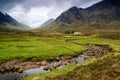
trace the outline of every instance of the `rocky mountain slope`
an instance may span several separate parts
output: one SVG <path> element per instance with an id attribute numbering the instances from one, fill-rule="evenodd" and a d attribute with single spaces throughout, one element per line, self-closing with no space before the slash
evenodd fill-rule
<path id="1" fill-rule="evenodd" d="M 27 29 L 31 28 L 27 26 L 21 23 L 20 23 L 9 15 L 5 13 L 5 14 L 1 12 L 0 13 L 0 28 L 3 29 L 25 29 L 23 30 Z"/>
<path id="2" fill-rule="evenodd" d="M 53 23 L 48 26 L 44 27 L 44 29 L 56 29 L 65 28 L 63 29 L 70 28 L 86 27 L 88 28 L 88 27 L 100 29 L 120 29 L 120 2 L 119 0 L 104 0 L 100 2 L 95 4 L 90 7 L 84 9 L 75 7 L 73 7 L 62 13 L 54 22 L 55 23 Z"/>
<path id="3" fill-rule="evenodd" d="M 41 27 L 46 26 L 50 24 L 56 20 L 54 19 L 50 19 L 48 20 L 41 25 Z"/>
<path id="4" fill-rule="evenodd" d="M 18 22 L 9 15 L 7 14 L 3 14 L 1 11 L 0 13 L 0 24 L 8 23 L 11 24 L 16 25 L 20 25 L 20 23 Z"/>
<path id="5" fill-rule="evenodd" d="M 68 10 L 59 16 L 56 20 L 57 23 L 62 22 L 62 24 L 66 23 L 67 24 L 74 24 L 76 26 L 80 26 L 82 22 L 83 23 L 86 23 L 92 25 L 99 25 L 103 24 L 107 22 L 115 21 L 119 21 L 120 19 L 120 7 L 117 5 L 113 3 L 113 2 L 117 2 L 114 0 L 115 1 L 111 0 L 109 1 L 107 0 L 100 2 L 88 8 L 84 9 L 79 8 L 75 7 L 73 7 Z M 79 23 L 76 22 L 79 21 Z M 110 1 L 114 1 L 112 2 Z"/>

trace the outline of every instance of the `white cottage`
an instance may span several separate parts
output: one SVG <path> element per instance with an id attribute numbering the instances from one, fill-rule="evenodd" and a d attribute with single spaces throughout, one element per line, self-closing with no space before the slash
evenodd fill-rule
<path id="1" fill-rule="evenodd" d="M 74 34 L 81 34 L 81 32 L 74 32 Z"/>

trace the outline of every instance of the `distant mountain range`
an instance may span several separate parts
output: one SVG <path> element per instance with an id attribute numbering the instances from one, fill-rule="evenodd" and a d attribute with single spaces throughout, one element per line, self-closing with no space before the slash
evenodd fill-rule
<path id="1" fill-rule="evenodd" d="M 50 19 L 48 20 L 41 25 L 41 27 L 46 26 L 50 24 L 56 20 L 54 19 Z"/>
<path id="2" fill-rule="evenodd" d="M 59 16 L 56 20 L 56 22 L 59 22 L 66 23 L 70 24 L 75 22 L 75 20 L 91 24 L 95 24 L 99 23 L 98 24 L 104 20 L 105 21 L 109 21 L 120 20 L 120 7 L 112 3 L 111 0 L 107 0 L 103 1 L 94 5 L 90 7 L 85 9 L 74 7 L 71 8 Z M 116 0 L 113 1 L 116 2 Z"/>
<path id="3" fill-rule="evenodd" d="M 83 30 L 90 29 L 118 29 L 116 30 L 120 29 L 120 0 L 104 0 L 102 1 L 97 3 L 89 7 L 84 9 L 82 8 L 72 7 L 64 12 L 59 16 L 55 19 L 51 19 L 42 24 L 39 28 L 35 29 L 38 30 L 67 30 L 67 29 L 72 30 L 78 30 L 85 29 Z M 29 29 L 31 28 L 27 26 L 20 23 L 9 15 L 7 14 L 3 14 L 5 13 L 0 12 L 0 28 L 9 29 L 7 28 L 12 29 Z"/>
<path id="4" fill-rule="evenodd" d="M 47 29 L 45 30 L 52 29 L 60 29 L 75 28 L 88 26 L 92 28 L 103 29 L 120 29 L 120 0 L 104 0 L 100 2 L 93 5 L 92 6 L 85 9 L 75 7 L 75 6 L 62 13 L 52 24 L 50 24 L 47 26 L 43 28 L 37 28 L 40 29 L 45 29 L 43 30 Z"/>
<path id="5" fill-rule="evenodd" d="M 5 14 L 1 12 L 0 13 L 0 28 L 9 29 L 25 29 L 23 30 L 27 29 L 31 28 L 27 26 L 21 23 L 20 23 L 9 15 L 5 13 Z"/>
<path id="6" fill-rule="evenodd" d="M 20 23 L 18 22 L 9 15 L 7 14 L 3 14 L 1 11 L 0 14 L 0 24 L 8 23 L 14 25 L 20 25 Z"/>

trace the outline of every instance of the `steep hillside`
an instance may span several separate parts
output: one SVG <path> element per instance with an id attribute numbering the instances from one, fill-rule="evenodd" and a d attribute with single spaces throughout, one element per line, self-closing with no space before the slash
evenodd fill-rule
<path id="1" fill-rule="evenodd" d="M 20 25 L 20 23 L 18 22 L 9 15 L 7 14 L 3 14 L 1 11 L 0 13 L 0 24 L 8 23 L 11 24 L 16 25 Z"/>
<path id="2" fill-rule="evenodd" d="M 106 23 L 106 22 L 108 23 L 114 21 L 119 21 L 120 19 L 120 7 L 115 4 L 112 2 L 110 2 L 114 0 L 109 1 L 107 0 L 100 2 L 88 8 L 84 9 L 79 8 L 75 7 L 73 7 L 68 10 L 59 16 L 56 20 L 56 22 L 59 22 L 57 23 L 62 22 L 64 25 L 65 23 L 69 24 L 73 24 L 77 26 L 81 26 L 81 23 L 86 23 L 92 25 L 101 25 Z M 76 24 L 77 21 L 78 21 L 80 22 Z M 114 2 L 116 2 L 115 0 Z"/>
<path id="3" fill-rule="evenodd" d="M 26 30 L 28 30 L 29 28 L 31 28 L 25 25 L 20 23 L 9 15 L 5 13 L 5 14 L 1 12 L 0 13 L 0 29 L 5 29 L 3 30 L 8 29 L 13 29 L 11 30 L 15 29 Z"/>
<path id="4" fill-rule="evenodd" d="M 48 20 L 41 25 L 41 27 L 46 26 L 50 24 L 56 20 L 54 19 L 50 19 Z"/>
<path id="5" fill-rule="evenodd" d="M 83 28 L 84 26 L 84 29 L 88 29 L 88 27 L 92 29 L 120 29 L 120 5 L 119 7 L 120 1 L 118 0 L 104 0 L 96 4 L 92 5 L 92 6 L 85 9 L 74 7 L 71 8 L 61 14 L 54 22 L 54 23 L 51 24 L 43 28 L 47 30 L 50 29 L 67 29 L 71 28 L 74 29 L 78 29 L 76 30 Z"/>

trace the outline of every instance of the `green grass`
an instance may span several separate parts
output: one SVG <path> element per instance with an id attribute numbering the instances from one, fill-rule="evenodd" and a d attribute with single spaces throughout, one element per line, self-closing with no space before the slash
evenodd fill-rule
<path id="1" fill-rule="evenodd" d="M 24 35 L 24 33 L 20 35 L 21 34 L 17 34 L 5 33 L 6 34 L 0 33 L 2 34 L 0 37 L 0 63 L 1 63 L 13 60 L 30 61 L 34 61 L 49 60 L 54 59 L 57 57 L 61 55 L 72 55 L 70 56 L 79 55 L 77 54 L 81 52 L 86 49 L 85 48 L 79 45 L 67 42 L 66 43 L 67 38 L 60 37 L 44 37 L 36 36 Z M 97 38 L 79 38 L 81 39 L 77 39 L 73 41 L 80 44 L 100 44 L 109 45 L 113 50 L 114 51 L 110 53 L 103 56 L 98 59 L 96 59 L 94 58 L 89 60 L 85 63 L 79 67 L 76 67 L 76 65 L 66 66 L 65 68 L 61 69 L 54 70 L 48 73 L 46 73 L 39 75 L 34 76 L 23 79 L 24 80 L 75 80 L 73 79 L 80 80 L 118 80 L 120 79 L 118 74 L 120 73 L 115 71 L 119 71 L 120 67 L 120 62 L 119 58 L 120 54 L 120 40 L 109 39 Z M 115 67 L 113 70 L 112 68 L 115 66 Z M 71 39 L 75 39 L 75 36 L 74 38 Z"/>
<path id="2" fill-rule="evenodd" d="M 2 63 L 8 61 L 14 60 L 18 59 L 16 60 L 27 61 L 34 61 L 49 60 L 54 59 L 59 56 L 62 55 L 72 55 L 70 56 L 78 55 L 78 53 L 79 53 L 86 49 L 85 48 L 81 46 L 74 44 L 66 42 L 66 39 L 64 38 L 53 38 L 47 37 L 31 36 L 14 35 L 7 36 L 9 35 L 3 35 L 5 36 L 0 36 L 0 63 Z"/>
<path id="3" fill-rule="evenodd" d="M 47 79 L 47 78 L 44 80 L 75 80 L 73 79 L 78 80 L 120 80 L 120 42 L 119 44 L 120 40 L 107 39 L 103 39 L 95 38 L 97 39 L 93 38 L 95 39 L 90 38 L 92 39 L 79 39 L 74 41 L 81 44 L 106 44 L 113 48 L 113 52 L 112 52 L 101 57 L 97 59 L 95 58 L 87 60 L 84 64 L 79 67 L 77 67 L 72 71 L 67 73 L 67 74 L 56 76 L 52 78 Z"/>
<path id="4" fill-rule="evenodd" d="M 87 39 L 78 39 L 73 42 L 75 42 L 81 44 L 99 44 L 108 45 L 115 51 L 119 52 L 120 50 L 120 40 L 109 39 L 97 38 L 89 38 Z"/>
<path id="5" fill-rule="evenodd" d="M 83 39 L 78 39 L 73 41 L 80 44 L 100 44 L 101 42 L 101 40 L 100 39 L 90 38 L 86 38 L 88 39 L 81 38 Z"/>
<path id="6" fill-rule="evenodd" d="M 44 80 L 75 80 L 73 79 L 78 80 L 120 80 L 120 62 L 119 58 L 120 60 L 120 55 L 118 56 L 113 56 L 106 58 L 98 60 L 95 62 L 80 66 L 81 67 L 77 67 L 72 71 L 67 73 L 67 74 L 63 75 L 55 76 L 57 77 L 47 79 L 47 78 Z"/>
<path id="7" fill-rule="evenodd" d="M 109 45 L 113 50 L 114 51 L 101 57 L 97 59 L 96 58 L 90 59 L 84 63 L 84 64 L 79 67 L 77 67 L 71 71 L 68 70 L 67 73 L 63 73 L 66 71 L 63 69 L 61 69 L 61 71 L 59 75 L 56 75 L 52 76 L 50 75 L 54 73 L 54 72 L 55 71 L 47 73 L 40 75 L 34 76 L 24 79 L 25 80 L 75 80 L 73 79 L 78 80 L 118 80 L 120 79 L 119 75 L 120 71 L 119 73 L 120 67 L 120 59 L 119 61 L 120 55 L 120 40 L 106 39 L 100 38 L 102 39 L 98 38 L 91 38 L 87 39 L 78 39 L 73 41 L 80 44 L 100 44 Z M 57 71 L 59 70 L 55 70 Z M 56 73 L 57 73 L 56 71 L 55 74 Z"/>
<path id="8" fill-rule="evenodd" d="M 95 33 L 96 37 L 101 38 L 103 38 L 114 39 L 119 40 L 120 38 L 120 30 L 119 29 L 117 30 L 96 30 Z"/>
<path id="9" fill-rule="evenodd" d="M 67 66 L 63 68 L 59 69 L 52 70 L 51 72 L 46 73 L 34 76 L 29 77 L 22 80 L 45 80 L 46 78 L 50 79 L 48 78 L 52 78 L 59 75 L 63 75 L 70 71 L 72 71 L 76 66 L 74 63 L 73 65 Z"/>

